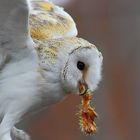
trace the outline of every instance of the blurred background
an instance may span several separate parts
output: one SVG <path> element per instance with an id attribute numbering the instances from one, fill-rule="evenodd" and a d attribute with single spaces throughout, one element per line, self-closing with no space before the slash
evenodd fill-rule
<path id="1" fill-rule="evenodd" d="M 65 0 L 65 5 L 61 3 L 65 8 L 72 16 L 77 24 L 77 27 L 79 31 L 79 36 L 86 39 L 91 42 L 94 43 L 103 54 L 104 58 L 103 71 L 103 79 L 94 95 L 94 99 L 93 103 L 96 111 L 99 115 L 99 117 L 96 121 L 98 128 L 98 132 L 93 136 L 86 136 L 82 134 L 79 128 L 78 122 L 78 118 L 75 114 L 79 111 L 78 106 L 80 103 L 80 98 L 76 96 L 72 95 L 68 97 L 60 103 L 51 107 L 35 116 L 29 121 L 27 130 L 31 133 L 33 140 L 102 140 L 140 140 L 140 70 L 140 4 L 140 0 L 72 0 L 67 3 Z M 56 1 L 59 2 L 60 0 Z"/>

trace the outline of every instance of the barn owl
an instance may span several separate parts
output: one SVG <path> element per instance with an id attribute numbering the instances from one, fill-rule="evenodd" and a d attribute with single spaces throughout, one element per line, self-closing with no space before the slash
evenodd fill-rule
<path id="1" fill-rule="evenodd" d="M 30 137 L 23 131 L 16 128 L 15 125 L 21 120 L 33 112 L 36 112 L 61 100 L 67 95 L 73 93 L 79 95 L 79 83 L 86 83 L 91 91 L 95 90 L 101 78 L 102 55 L 94 45 L 83 39 L 77 37 L 77 29 L 75 23 L 69 14 L 64 11 L 63 8 L 57 6 L 52 3 L 44 1 L 12 0 L 0 0 L 0 71 L 0 121 L 1 119 L 0 128 L 0 140 L 12 140 L 16 139 L 25 140 L 30 140 Z"/>

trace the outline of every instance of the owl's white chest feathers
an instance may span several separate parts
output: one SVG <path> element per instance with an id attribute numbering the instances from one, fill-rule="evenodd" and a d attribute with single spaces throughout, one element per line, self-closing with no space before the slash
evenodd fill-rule
<path id="1" fill-rule="evenodd" d="M 28 112 L 29 113 L 33 111 L 38 111 L 44 107 L 46 107 L 51 104 L 56 102 L 56 101 L 61 99 L 63 95 L 63 93 L 61 90 L 59 80 L 58 82 L 54 81 L 49 73 L 46 75 L 49 75 L 47 79 L 44 79 L 42 74 L 42 70 L 40 70 L 40 67 L 37 58 L 36 54 L 29 54 L 29 56 L 27 56 L 19 61 L 10 60 L 12 61 L 8 62 L 7 60 L 6 66 L 5 64 L 2 70 L 1 68 L 0 81 L 0 117 L 1 117 L 10 110 L 11 111 L 16 111 L 20 114 L 23 115 Z"/>

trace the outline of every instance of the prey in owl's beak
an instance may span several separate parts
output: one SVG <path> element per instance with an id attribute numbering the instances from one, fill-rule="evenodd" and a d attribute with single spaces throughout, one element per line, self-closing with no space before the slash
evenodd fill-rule
<path id="1" fill-rule="evenodd" d="M 89 135 L 94 134 L 96 132 L 97 128 L 96 129 L 95 119 L 98 115 L 97 114 L 94 110 L 95 109 L 91 107 L 90 104 L 92 92 L 89 90 L 88 86 L 84 80 L 83 82 L 79 82 L 79 95 L 80 95 L 82 99 L 79 114 L 78 112 L 79 116 L 79 118 L 80 124 L 79 122 L 82 131 L 86 134 Z"/>

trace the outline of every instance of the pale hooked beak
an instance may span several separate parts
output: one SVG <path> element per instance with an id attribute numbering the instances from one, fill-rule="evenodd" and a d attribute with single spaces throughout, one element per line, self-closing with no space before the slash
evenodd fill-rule
<path id="1" fill-rule="evenodd" d="M 81 80 L 83 81 L 79 81 L 79 95 L 81 96 L 86 94 L 89 89 L 87 83 L 86 84 L 85 80 Z"/>

